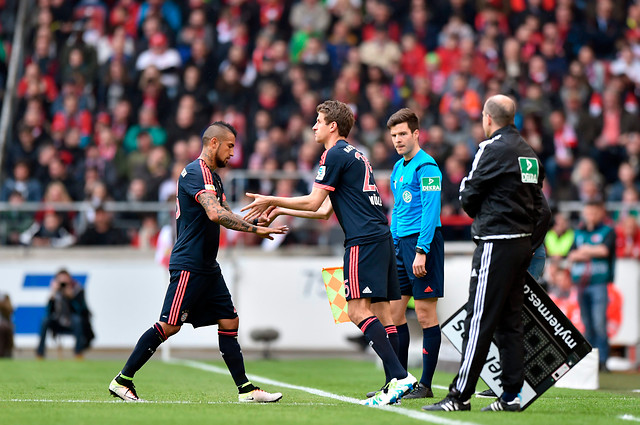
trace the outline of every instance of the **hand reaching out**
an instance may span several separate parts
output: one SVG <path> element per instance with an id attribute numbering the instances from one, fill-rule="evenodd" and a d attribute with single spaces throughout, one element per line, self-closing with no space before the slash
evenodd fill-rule
<path id="1" fill-rule="evenodd" d="M 257 194 L 251 193 L 246 193 L 246 197 L 247 196 L 255 199 L 252 203 L 246 206 L 241 209 L 242 212 L 249 210 L 249 211 L 244 217 L 245 220 L 250 221 L 254 219 L 258 218 L 266 211 L 269 206 L 269 197 L 264 195 Z"/>
<path id="2" fill-rule="evenodd" d="M 278 208 L 274 206 L 269 206 L 258 218 L 257 225 L 262 226 L 269 226 L 280 214 L 276 211 L 274 211 Z"/>
<path id="3" fill-rule="evenodd" d="M 281 226 L 272 228 L 259 225 L 257 228 L 256 234 L 261 237 L 266 239 L 273 240 L 272 234 L 285 234 L 289 231 L 288 226 Z"/>

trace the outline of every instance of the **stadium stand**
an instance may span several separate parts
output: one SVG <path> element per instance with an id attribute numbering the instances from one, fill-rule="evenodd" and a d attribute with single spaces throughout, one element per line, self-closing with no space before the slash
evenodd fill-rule
<path id="1" fill-rule="evenodd" d="M 398 107 L 409 106 L 422 117 L 421 146 L 438 160 L 444 175 L 443 221 L 448 239 L 466 239 L 469 220 L 461 212 L 455 191 L 461 176 L 466 172 L 483 135 L 477 121 L 484 98 L 501 91 L 514 97 L 519 103 L 517 124 L 550 173 L 544 189 L 553 206 L 580 211 L 566 202 L 600 198 L 616 202 L 637 202 L 640 165 L 640 122 L 637 118 L 640 77 L 640 3 L 628 0 L 370 0 L 283 0 L 38 0 L 21 23 L 16 0 L 4 0 L 0 6 L 0 86 L 13 88 L 16 100 L 5 137 L 2 165 L 3 211 L 11 211 L 9 199 L 14 191 L 13 202 L 31 201 L 38 185 L 44 197 L 51 182 L 62 183 L 76 211 L 67 228 L 77 238 L 93 221 L 96 208 L 107 202 L 154 203 L 150 208 L 138 203 L 133 212 L 117 211 L 113 225 L 125 229 L 133 242 L 144 218 L 161 211 L 156 220 L 158 228 L 169 221 L 170 174 L 199 154 L 200 132 L 208 122 L 222 118 L 238 128 L 239 149 L 226 176 L 233 204 L 242 203 L 244 191 L 303 193 L 321 152 L 310 129 L 318 102 L 331 97 L 348 103 L 357 114 L 357 125 L 349 139 L 370 156 L 382 188 L 387 184 L 387 171 L 397 157 L 384 126 L 387 118 Z M 290 243 L 317 243 L 322 228 L 290 235 Z M 9 79 L 10 51 L 19 47 L 23 52 L 13 84 Z M 15 182 L 15 164 L 28 164 L 27 182 Z M 24 43 L 13 47 L 16 26 L 24 25 Z M 2 234 L 1 244 L 16 243 L 15 235 Z M 382 189 L 385 205 L 391 205 L 389 189 Z M 277 172 L 289 177 L 290 183 L 278 183 Z M 579 173 L 586 161 L 591 163 L 590 174 Z"/>

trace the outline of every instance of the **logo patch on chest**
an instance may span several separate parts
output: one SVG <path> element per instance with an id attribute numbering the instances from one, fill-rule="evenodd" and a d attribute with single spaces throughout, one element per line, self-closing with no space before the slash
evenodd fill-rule
<path id="1" fill-rule="evenodd" d="M 405 190 L 402 195 L 402 197 L 403 201 L 407 203 L 411 202 L 412 198 L 412 195 L 410 191 L 406 190 Z"/>
<path id="2" fill-rule="evenodd" d="M 424 191 L 441 191 L 441 184 L 440 177 L 423 177 L 421 180 L 421 190 Z"/>
<path id="3" fill-rule="evenodd" d="M 538 183 L 539 167 L 537 158 L 523 157 L 518 157 L 521 174 L 521 179 L 522 183 L 529 183 L 536 184 Z"/>

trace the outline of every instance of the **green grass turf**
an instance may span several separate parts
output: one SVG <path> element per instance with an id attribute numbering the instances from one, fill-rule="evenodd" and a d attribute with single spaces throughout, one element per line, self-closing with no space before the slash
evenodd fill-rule
<path id="1" fill-rule="evenodd" d="M 145 399 L 161 402 L 185 401 L 191 404 L 138 404 L 117 402 L 108 394 L 107 385 L 122 365 L 122 361 L 57 361 L 1 360 L 0 365 L 0 425 L 75 424 L 105 425 L 120 424 L 325 424 L 371 425 L 395 423 L 429 423 L 386 411 L 356 405 L 295 390 L 278 388 L 272 385 L 261 385 L 266 390 L 284 392 L 284 398 L 280 403 L 264 405 L 252 404 L 238 404 L 233 382 L 229 376 L 195 369 L 186 366 L 152 361 L 137 374 L 135 380 L 139 395 Z M 627 424 L 640 423 L 640 394 L 630 390 L 640 388 L 639 375 L 615 374 L 601 375 L 602 391 L 583 391 L 552 388 L 522 413 L 480 413 L 480 408 L 490 403 L 489 399 L 472 399 L 472 412 L 424 414 L 424 418 L 434 418 L 432 423 L 492 425 L 511 424 L 535 425 L 566 424 L 586 425 L 595 424 Z M 252 374 L 291 384 L 310 387 L 349 397 L 362 398 L 364 392 L 380 387 L 384 374 L 371 362 L 334 359 L 313 360 L 280 360 L 247 362 L 247 371 Z M 400 408 L 418 412 L 427 400 L 404 400 Z M 447 386 L 453 375 L 437 372 L 433 384 Z M 446 395 L 446 390 L 435 389 L 435 402 Z M 72 404 L 69 400 L 89 400 L 94 402 Z M 9 401 L 13 399 L 28 400 L 52 400 L 56 402 L 30 401 Z M 632 416 L 631 420 L 619 419 L 624 414 Z M 216 366 L 225 367 L 222 362 L 210 362 Z M 477 390 L 487 388 L 482 383 Z M 419 371 L 413 370 L 414 375 L 419 376 Z"/>

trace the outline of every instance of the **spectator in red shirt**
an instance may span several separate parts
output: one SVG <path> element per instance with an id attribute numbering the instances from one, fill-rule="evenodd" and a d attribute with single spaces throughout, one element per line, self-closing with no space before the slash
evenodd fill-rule
<path id="1" fill-rule="evenodd" d="M 123 25 L 128 35 L 132 37 L 137 37 L 137 23 L 140 5 L 136 0 L 119 0 L 111 11 L 109 18 L 109 22 L 112 27 Z"/>
<path id="2" fill-rule="evenodd" d="M 402 71 L 410 76 L 414 77 L 417 75 L 426 75 L 426 68 L 424 59 L 427 53 L 426 49 L 418 41 L 415 35 L 411 33 L 403 34 L 401 41 L 402 55 L 400 63 Z"/>
<path id="3" fill-rule="evenodd" d="M 78 98 L 73 94 L 65 94 L 63 102 L 63 110 L 55 114 L 53 120 L 53 126 L 59 126 L 65 130 L 76 129 L 80 130 L 81 140 L 81 145 L 86 146 L 89 142 L 90 137 L 92 133 L 92 117 L 88 110 L 79 110 L 78 105 Z"/>
<path id="4" fill-rule="evenodd" d="M 58 90 L 54 80 L 48 75 L 42 75 L 40 69 L 36 63 L 32 62 L 26 66 L 24 75 L 18 84 L 17 91 L 18 98 L 37 96 L 42 96 L 50 103 L 54 101 L 58 95 Z"/>
<path id="5" fill-rule="evenodd" d="M 636 216 L 628 215 L 617 224 L 615 228 L 616 234 L 616 258 L 631 258 L 640 259 L 640 228 Z"/>
<path id="6" fill-rule="evenodd" d="M 477 120 L 480 116 L 482 108 L 481 100 L 479 94 L 468 87 L 468 77 L 462 74 L 458 74 L 453 77 L 451 86 L 451 90 L 443 95 L 440 105 L 440 114 L 442 115 L 448 112 L 452 112 L 457 114 L 462 118 L 466 118 L 470 120 Z"/>

